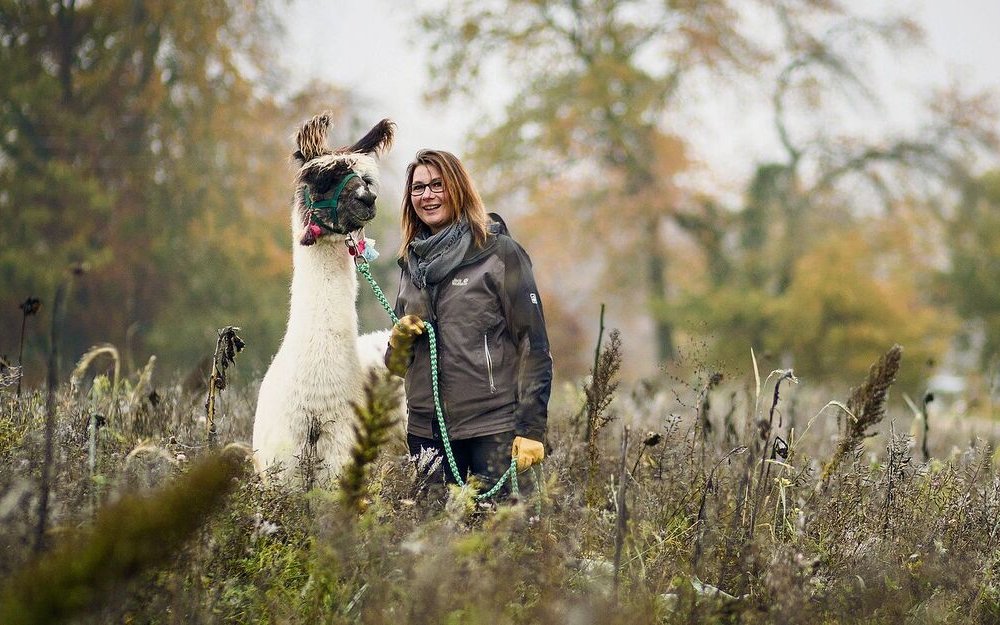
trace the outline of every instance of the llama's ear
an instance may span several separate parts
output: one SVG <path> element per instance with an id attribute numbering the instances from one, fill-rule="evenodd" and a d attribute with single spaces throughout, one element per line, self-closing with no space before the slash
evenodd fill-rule
<path id="1" fill-rule="evenodd" d="M 332 117 L 329 111 L 315 116 L 300 128 L 296 136 L 297 153 L 293 154 L 293 159 L 301 159 L 303 163 L 322 155 L 332 153 L 327 144 L 327 133 Z"/>
<path id="2" fill-rule="evenodd" d="M 394 137 L 395 123 L 388 119 L 383 119 L 377 124 L 361 139 L 349 148 L 349 152 L 358 152 L 368 154 L 376 153 L 380 155 L 384 153 L 391 145 Z"/>

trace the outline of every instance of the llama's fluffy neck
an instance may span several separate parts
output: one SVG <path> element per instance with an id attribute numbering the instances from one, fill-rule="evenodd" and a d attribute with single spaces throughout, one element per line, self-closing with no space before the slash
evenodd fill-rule
<path id="1" fill-rule="evenodd" d="M 354 263 L 346 248 L 337 236 L 323 237 L 313 246 L 302 246 L 295 241 L 293 249 L 293 274 L 291 288 L 291 301 L 288 331 L 297 335 L 336 334 L 356 337 L 358 324 L 356 308 L 357 280 Z"/>

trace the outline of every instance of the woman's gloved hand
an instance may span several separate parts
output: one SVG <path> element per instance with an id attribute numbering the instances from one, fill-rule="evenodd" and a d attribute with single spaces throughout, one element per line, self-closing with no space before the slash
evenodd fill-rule
<path id="1" fill-rule="evenodd" d="M 512 457 L 516 459 L 517 467 L 517 471 L 523 471 L 540 462 L 544 459 L 544 446 L 542 442 L 520 436 L 516 436 L 513 441 L 512 450 Z"/>
<path id="2" fill-rule="evenodd" d="M 406 372 L 409 367 L 412 357 L 412 347 L 416 336 L 424 332 L 424 322 L 415 315 L 406 315 L 398 320 L 392 329 L 389 340 L 389 344 L 392 350 L 388 359 L 387 366 L 391 374 L 401 377 L 405 376 Z"/>
<path id="3" fill-rule="evenodd" d="M 415 315 L 406 315 L 398 320 L 394 325 L 389 340 L 389 344 L 394 350 L 406 346 L 412 345 L 415 337 L 423 333 L 424 327 L 423 321 Z"/>

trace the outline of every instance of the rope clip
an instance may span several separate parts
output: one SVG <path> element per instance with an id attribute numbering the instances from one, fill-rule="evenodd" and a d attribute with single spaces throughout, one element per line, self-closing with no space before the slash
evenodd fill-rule
<path id="1" fill-rule="evenodd" d="M 364 239 L 359 242 L 354 241 L 352 234 L 348 233 L 345 237 L 345 244 L 349 254 L 353 259 L 355 264 L 359 269 L 363 266 L 369 265 L 364 253 L 366 245 Z"/>

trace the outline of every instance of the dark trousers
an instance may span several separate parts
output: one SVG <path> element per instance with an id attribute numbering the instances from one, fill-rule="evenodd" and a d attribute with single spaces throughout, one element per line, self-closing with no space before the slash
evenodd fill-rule
<path id="1" fill-rule="evenodd" d="M 514 436 L 513 430 L 492 435 L 449 441 L 458 470 L 464 482 L 471 475 L 475 476 L 484 484 L 484 490 L 492 487 L 503 473 L 509 469 L 511 460 L 511 448 Z M 450 467 L 444 450 L 443 441 L 407 434 L 407 440 L 410 456 L 419 455 L 423 449 L 432 450 L 443 459 L 437 472 L 443 472 L 443 476 L 434 475 L 432 481 L 445 481 L 449 483 L 457 483 Z M 510 490 L 506 484 L 498 494 L 506 494 Z"/>

